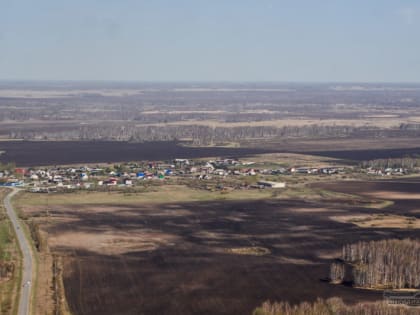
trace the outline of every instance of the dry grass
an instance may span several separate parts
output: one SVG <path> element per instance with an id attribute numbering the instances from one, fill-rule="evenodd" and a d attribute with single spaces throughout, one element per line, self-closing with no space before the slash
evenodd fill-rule
<path id="1" fill-rule="evenodd" d="M 420 193 L 406 192 L 386 191 L 379 191 L 375 192 L 367 192 L 363 194 L 366 195 L 370 197 L 383 199 L 402 200 L 408 200 L 406 199 L 413 200 L 419 200 L 420 198 Z"/>
<path id="2" fill-rule="evenodd" d="M 143 203 L 153 204 L 177 202 L 202 201 L 223 200 L 232 200 L 255 199 L 269 198 L 271 195 L 271 190 L 236 190 L 228 192 L 212 191 L 200 190 L 181 185 L 166 185 L 158 187 L 150 187 L 143 191 L 132 192 L 116 191 L 105 192 L 87 191 L 80 191 L 68 193 L 55 193 L 45 194 L 23 193 L 16 202 L 17 206 L 28 205 L 60 205 L 93 204 L 108 204 L 106 205 Z"/>
<path id="3" fill-rule="evenodd" d="M 137 89 L 79 89 L 57 90 L 46 90 L 24 89 L 0 89 L 0 97 L 17 98 L 26 98 L 30 99 L 35 98 L 58 98 L 56 97 L 64 98 L 73 97 L 86 94 L 94 94 L 104 96 L 129 96 L 142 94 L 142 92 Z"/>
<path id="4" fill-rule="evenodd" d="M 364 228 L 383 228 L 406 229 L 420 229 L 420 219 L 413 217 L 409 217 L 396 215 L 370 214 L 361 214 L 359 215 L 353 215 L 335 216 L 329 217 L 333 220 L 343 223 L 351 223 L 359 227 Z"/>
<path id="5" fill-rule="evenodd" d="M 281 153 L 270 153 L 266 154 L 261 154 L 247 157 L 240 160 L 244 162 L 267 163 L 273 163 L 282 165 L 287 166 L 296 166 L 315 167 L 319 168 L 323 167 L 334 166 L 338 164 L 339 160 L 333 158 L 318 156 L 307 154 Z M 253 167 L 251 164 L 249 167 Z"/>
<path id="6" fill-rule="evenodd" d="M 36 281 L 34 284 L 34 289 L 36 296 L 34 299 L 33 305 L 34 313 L 37 314 L 53 314 L 54 308 L 53 301 L 52 297 L 54 296 L 54 287 L 52 271 L 52 258 L 51 254 L 47 252 L 46 252 L 36 254 L 37 262 L 37 276 Z"/>
<path id="7" fill-rule="evenodd" d="M 214 127 L 233 127 L 254 126 L 275 127 L 280 128 L 288 126 L 304 126 L 308 125 L 329 126 L 336 126 L 371 127 L 391 128 L 396 127 L 403 123 L 416 123 L 420 122 L 420 117 L 416 116 L 410 117 L 410 119 L 400 118 L 398 116 L 394 115 L 388 117 L 368 115 L 361 119 L 314 119 L 302 117 L 303 118 L 291 118 L 274 120 L 243 122 L 226 122 L 218 120 L 196 120 L 178 121 L 163 123 L 148 124 L 148 126 L 172 126 L 195 125 Z M 188 111 L 188 113 L 195 113 L 199 114 L 204 112 L 201 111 Z M 181 113 L 175 111 L 173 112 L 170 111 L 166 113 Z M 210 112 L 213 113 L 220 113 L 220 111 Z M 138 124 L 138 126 L 143 126 L 143 124 Z"/>
<path id="8" fill-rule="evenodd" d="M 268 248 L 260 247 L 243 247 L 239 248 L 231 248 L 226 251 L 229 253 L 240 255 L 244 255 L 261 256 L 267 255 L 271 253 L 271 252 Z"/>

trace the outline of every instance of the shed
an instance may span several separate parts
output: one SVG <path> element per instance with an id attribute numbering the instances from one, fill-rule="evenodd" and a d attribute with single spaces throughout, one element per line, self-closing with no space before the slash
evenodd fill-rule
<path id="1" fill-rule="evenodd" d="M 270 188 L 284 188 L 286 187 L 286 183 L 285 182 L 281 182 L 263 181 L 258 181 L 258 185 Z"/>

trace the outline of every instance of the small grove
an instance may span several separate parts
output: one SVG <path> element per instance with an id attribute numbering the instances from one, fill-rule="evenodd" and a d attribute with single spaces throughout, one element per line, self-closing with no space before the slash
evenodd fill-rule
<path id="1" fill-rule="evenodd" d="M 331 264 L 330 273 L 330 279 L 334 283 L 352 282 L 354 286 L 368 288 L 390 288 L 395 289 L 416 288 L 420 288 L 420 241 L 409 239 L 399 240 L 395 239 L 387 240 L 364 242 L 360 242 L 343 246 L 342 251 L 342 258 Z"/>
<path id="2" fill-rule="evenodd" d="M 264 302 L 261 307 L 257 308 L 253 313 L 253 315 L 380 315 L 420 315 L 420 308 L 411 308 L 403 306 L 391 306 L 384 302 L 358 303 L 354 305 L 347 305 L 339 298 L 330 298 L 332 299 L 325 300 L 319 299 L 313 303 L 304 302 L 297 305 L 292 305 L 286 302 L 275 302 L 277 303 Z"/>

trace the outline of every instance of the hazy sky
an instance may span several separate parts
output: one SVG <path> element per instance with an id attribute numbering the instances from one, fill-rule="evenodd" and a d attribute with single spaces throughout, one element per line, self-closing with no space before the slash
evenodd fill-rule
<path id="1" fill-rule="evenodd" d="M 289 0 L 132 0 L 0 0 L 0 79 L 133 80 L 152 81 L 359 81 L 420 82 L 420 1 L 396 0 Z"/>

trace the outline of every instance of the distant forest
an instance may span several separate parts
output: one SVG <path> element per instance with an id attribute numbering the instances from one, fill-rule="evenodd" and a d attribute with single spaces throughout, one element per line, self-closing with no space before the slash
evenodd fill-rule
<path id="1" fill-rule="evenodd" d="M 402 86 L 387 85 L 379 86 L 366 84 L 362 85 L 296 84 L 209 83 L 205 84 L 93 84 L 51 84 L 44 86 L 20 85 L 0 83 L 0 138 L 36 140 L 104 140 L 142 142 L 149 141 L 188 140 L 195 145 L 208 145 L 252 139 L 366 137 L 379 138 L 420 136 L 420 86 Z"/>
<path id="2" fill-rule="evenodd" d="M 105 123 L 107 124 L 84 125 L 73 127 L 42 128 L 18 129 L 8 131 L 8 137 L 12 139 L 41 140 L 104 140 L 137 142 L 156 141 L 185 140 L 195 145 L 208 145 L 239 141 L 249 139 L 290 138 L 326 138 L 349 137 L 396 137 L 400 136 L 415 137 L 420 136 L 420 129 L 409 130 L 403 129 L 382 129 L 375 127 L 334 126 L 318 125 L 288 126 L 279 127 L 271 126 L 256 126 L 224 127 L 214 127 L 199 125 L 193 123 L 189 125 L 139 126 L 133 123 Z"/>

